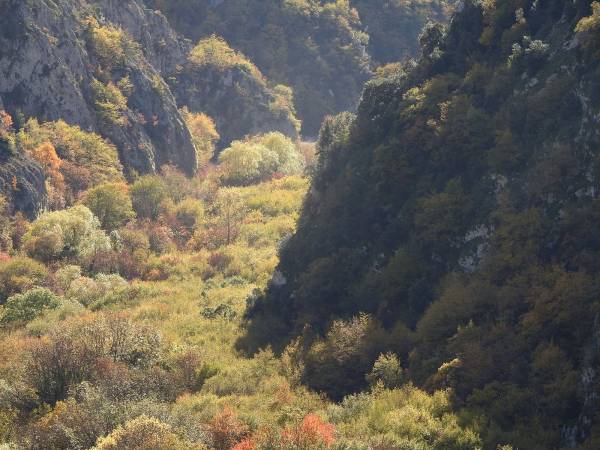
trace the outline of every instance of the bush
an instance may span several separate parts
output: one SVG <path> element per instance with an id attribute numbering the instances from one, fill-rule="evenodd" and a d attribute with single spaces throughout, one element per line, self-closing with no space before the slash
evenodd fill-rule
<path id="1" fill-rule="evenodd" d="M 47 213 L 41 216 L 33 223 L 31 228 L 23 238 L 23 245 L 29 255 L 39 260 L 47 262 L 68 259 L 80 261 L 99 252 L 110 251 L 111 247 L 110 239 L 100 228 L 100 224 L 98 220 L 87 207 L 80 205 L 67 210 Z"/>
<path id="2" fill-rule="evenodd" d="M 75 300 L 85 306 L 89 306 L 94 303 L 101 300 L 104 297 L 116 291 L 126 288 L 129 284 L 121 276 L 114 274 L 107 275 L 105 274 L 98 274 L 95 279 L 84 277 L 80 277 L 72 281 L 66 293 L 66 297 L 70 299 Z"/>
<path id="3" fill-rule="evenodd" d="M 17 294 L 8 298 L 2 310 L 2 314 L 0 319 L 0 323 L 6 324 L 14 322 L 29 322 L 42 314 L 47 310 L 57 308 L 61 302 L 60 298 L 46 288 L 36 288 L 21 294 Z"/>
<path id="4" fill-rule="evenodd" d="M 181 224 L 188 235 L 192 234 L 198 224 L 202 219 L 204 215 L 204 207 L 202 202 L 198 200 L 190 198 L 187 198 L 177 205 L 175 209 L 175 214 L 177 221 Z"/>
<path id="5" fill-rule="evenodd" d="M 144 416 L 140 416 L 119 427 L 108 436 L 99 440 L 93 450 L 154 450 L 158 449 L 165 450 L 201 450 L 202 447 L 187 444 L 174 433 L 170 426 L 162 422 L 157 419 Z"/>
<path id="6" fill-rule="evenodd" d="M 278 158 L 277 154 L 265 146 L 255 142 L 250 142 L 234 141 L 230 146 L 222 152 L 219 158 L 223 172 L 224 181 L 229 184 L 240 185 L 245 185 L 255 183 L 265 179 L 272 175 L 276 170 L 278 163 Z"/>
<path id="7" fill-rule="evenodd" d="M 160 177 L 153 175 L 146 175 L 138 179 L 133 185 L 131 189 L 132 205 L 139 218 L 155 220 L 159 216 L 161 204 L 167 199 L 168 195 L 167 187 Z"/>
<path id="8" fill-rule="evenodd" d="M 216 415 L 210 423 L 208 427 L 212 442 L 212 447 L 216 450 L 228 450 L 232 448 L 246 437 L 249 431 L 246 425 L 238 420 L 234 412 L 230 408 L 225 408 L 222 412 Z"/>
<path id="9" fill-rule="evenodd" d="M 302 174 L 305 166 L 305 161 L 301 152 L 291 139 L 279 132 L 273 132 L 260 136 L 256 137 L 255 140 L 277 154 L 278 160 L 276 171 L 284 175 L 297 175 Z"/>
<path id="10" fill-rule="evenodd" d="M 225 149 L 221 154 L 219 160 L 222 166 L 224 179 L 227 183 L 237 185 L 245 185 L 265 180 L 277 173 L 285 175 L 301 174 L 305 167 L 304 157 L 294 143 L 281 133 L 274 132 L 242 141 L 234 141 L 229 148 Z"/>
<path id="11" fill-rule="evenodd" d="M 123 183 L 106 183 L 95 187 L 85 192 L 82 199 L 82 203 L 89 208 L 92 212 L 99 220 L 103 229 L 110 232 L 120 227 L 135 216 L 130 195 L 128 186 Z"/>
<path id="12" fill-rule="evenodd" d="M 263 76 L 254 64 L 242 54 L 231 48 L 226 41 L 217 36 L 213 36 L 200 40 L 194 49 L 190 52 L 189 61 L 195 66 L 199 67 L 208 66 L 216 68 L 223 71 L 235 67 L 243 68 L 250 73 L 258 80 L 262 80 Z"/>
<path id="13" fill-rule="evenodd" d="M 325 391 L 335 399 L 341 399 L 345 395 L 359 390 L 365 387 L 365 375 L 370 369 L 377 358 L 380 348 L 385 346 L 386 337 L 385 332 L 377 321 L 367 315 L 362 314 L 348 321 L 339 320 L 334 321 L 324 340 L 319 340 L 312 345 L 306 356 L 304 377 L 310 386 L 319 391 Z"/>
<path id="14" fill-rule="evenodd" d="M 57 270 L 54 275 L 54 284 L 56 288 L 63 292 L 67 291 L 74 280 L 78 279 L 82 276 L 81 267 L 74 265 L 66 265 Z"/>
<path id="15" fill-rule="evenodd" d="M 19 256 L 0 263 L 0 303 L 2 303 L 10 296 L 44 284 L 48 276 L 45 266 L 34 260 L 23 256 Z"/>
<path id="16" fill-rule="evenodd" d="M 92 317 L 88 316 L 69 320 L 54 328 L 49 335 L 36 342 L 31 351 L 27 366 L 27 378 L 36 390 L 41 401 L 51 404 L 64 399 L 71 388 L 80 383 L 91 378 L 98 364 L 103 360 L 141 369 L 151 367 L 157 360 L 161 350 L 161 336 L 151 328 L 136 324 L 124 314 L 104 314 Z"/>

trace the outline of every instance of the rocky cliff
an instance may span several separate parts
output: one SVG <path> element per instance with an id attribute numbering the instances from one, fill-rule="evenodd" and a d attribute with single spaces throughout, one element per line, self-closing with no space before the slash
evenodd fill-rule
<path id="1" fill-rule="evenodd" d="M 144 172 L 155 171 L 161 164 L 172 163 L 191 175 L 196 170 L 195 153 L 189 132 L 179 114 L 176 103 L 158 72 L 136 45 L 109 23 L 103 23 L 101 11 L 126 8 L 136 2 L 107 2 L 104 6 L 76 0 L 27 2 L 12 1 L 3 2 L 1 15 L 0 92 L 6 110 L 14 116 L 36 117 L 43 121 L 63 119 L 86 130 L 96 131 L 113 141 L 119 149 L 123 164 L 130 171 Z M 135 20 L 146 23 L 149 12 L 139 7 Z M 120 80 L 128 80 L 128 92 L 124 93 L 116 87 Z"/>
<path id="2" fill-rule="evenodd" d="M 320 340 L 337 318 L 346 320 L 360 313 L 370 313 L 381 326 L 359 344 L 399 354 L 412 381 L 428 388 L 451 387 L 470 416 L 484 418 L 484 449 L 510 442 L 517 448 L 543 449 L 577 445 L 586 440 L 592 449 L 599 430 L 597 332 L 600 244 L 597 238 L 600 179 L 599 88 L 600 4 L 588 0 L 500 1 L 492 2 L 466 1 L 448 29 L 431 25 L 421 37 L 422 58 L 418 63 L 389 72 L 367 84 L 356 119 L 347 114 L 327 121 L 321 131 L 319 172 L 315 177 L 297 231 L 282 250 L 279 271 L 265 297 L 259 298 L 251 312 L 248 341 L 262 347 L 302 335 L 308 348 L 305 381 L 337 398 L 365 386 L 364 370 L 350 380 L 346 366 L 318 350 L 326 347 Z"/>
<path id="3" fill-rule="evenodd" d="M 163 164 L 174 164 L 190 175 L 196 171 L 196 156 L 189 132 L 177 108 L 188 105 L 192 111 L 210 109 L 219 124 L 231 124 L 224 134 L 226 139 L 233 139 L 267 129 L 272 122 L 276 128 L 295 136 L 294 124 L 265 108 L 261 99 L 269 96 L 267 87 L 246 82 L 243 74 L 221 74 L 213 76 L 205 72 L 181 73 L 181 67 L 185 68 L 189 52 L 193 47 L 191 42 L 181 39 L 173 32 L 164 16 L 148 9 L 140 1 L 72 0 L 25 2 L 16 0 L 6 0 L 0 3 L 0 96 L 7 111 L 15 117 L 35 117 L 43 121 L 62 119 L 90 131 L 96 131 L 116 144 L 126 171 L 143 173 L 155 171 Z M 217 85 L 225 86 L 234 75 L 252 92 L 249 100 L 234 92 L 224 98 Z M 185 89 L 180 82 L 177 86 L 179 105 L 172 94 L 169 84 L 176 73 L 185 79 Z M 196 90 L 203 93 L 202 99 L 195 95 Z M 195 98 L 189 106 L 187 98 Z M 239 116 L 251 119 L 246 122 Z"/>
<path id="4" fill-rule="evenodd" d="M 17 129 L 31 116 L 43 122 L 61 119 L 84 130 L 96 132 L 116 145 L 126 175 L 153 172 L 165 164 L 173 164 L 190 176 L 197 170 L 196 153 L 190 133 L 178 109 L 186 106 L 193 112 L 205 112 L 213 116 L 222 135 L 220 147 L 249 134 L 277 130 L 296 138 L 298 125 L 291 104 L 279 103 L 276 89 L 263 79 L 233 66 L 224 70 L 206 66 L 199 70 L 188 63 L 194 44 L 174 33 L 164 15 L 146 8 L 142 1 L 84 0 L 35 1 L 1 0 L 0 5 L 0 105 L 14 118 Z M 9 174 L 19 166 L 30 187 L 19 192 L 21 200 L 12 203 L 32 214 L 43 206 L 43 189 L 35 196 L 34 191 L 39 184 L 38 175 L 22 155 L 16 155 L 12 168 L 4 162 L 3 173 Z M 5 189 L 11 198 L 15 192 Z"/>

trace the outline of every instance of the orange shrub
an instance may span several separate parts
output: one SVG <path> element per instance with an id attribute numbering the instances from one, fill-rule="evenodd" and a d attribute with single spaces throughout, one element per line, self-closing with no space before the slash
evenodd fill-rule
<path id="1" fill-rule="evenodd" d="M 335 429 L 333 425 L 325 422 L 316 414 L 308 414 L 303 420 L 301 424 L 294 428 L 289 428 L 285 430 L 282 436 L 285 448 L 302 449 L 323 449 L 330 448 L 335 441 Z"/>
<path id="2" fill-rule="evenodd" d="M 231 449 L 234 450 L 254 450 L 255 448 L 252 440 L 250 439 L 245 439 L 237 444 Z"/>
<path id="3" fill-rule="evenodd" d="M 212 445 L 215 450 L 230 450 L 243 441 L 248 434 L 248 429 L 246 425 L 237 419 L 235 412 L 226 406 L 221 413 L 217 414 L 209 424 L 208 428 L 212 441 Z"/>

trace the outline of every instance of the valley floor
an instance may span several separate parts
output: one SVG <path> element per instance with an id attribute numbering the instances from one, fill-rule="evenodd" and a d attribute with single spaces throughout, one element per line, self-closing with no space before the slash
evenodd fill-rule
<path id="1" fill-rule="evenodd" d="M 0 339 L 0 443 L 0 448 L 57 449 L 95 448 L 100 449 L 211 448 L 218 449 L 301 449 L 432 448 L 473 449 L 480 443 L 475 433 L 460 426 L 458 418 L 451 411 L 450 394 L 442 391 L 431 396 L 408 385 L 390 391 L 376 384 L 372 391 L 349 397 L 338 405 L 301 385 L 302 364 L 292 346 L 280 358 L 267 348 L 252 357 L 242 356 L 234 346 L 243 333 L 243 318 L 248 298 L 267 285 L 278 262 L 277 247 L 293 231 L 309 181 L 296 176 L 284 178 L 243 188 L 223 188 L 238 199 L 235 228 L 229 241 L 208 248 L 176 250 L 172 248 L 159 255 L 149 255 L 141 278 L 98 291 L 102 277 L 88 278 L 78 273 L 68 277 L 74 266 L 53 264 L 47 285 L 60 295 L 60 306 L 43 310 L 37 317 L 11 322 L 7 320 L 10 300 L 4 308 L 4 319 Z M 5 257 L 4 266 L 20 257 Z"/>

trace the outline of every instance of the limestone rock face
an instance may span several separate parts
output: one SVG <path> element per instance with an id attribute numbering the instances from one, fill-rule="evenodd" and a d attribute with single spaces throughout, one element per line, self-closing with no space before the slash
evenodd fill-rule
<path id="1" fill-rule="evenodd" d="M 15 116 L 36 117 L 42 121 L 62 119 L 90 131 L 94 131 L 108 138 L 118 147 L 123 165 L 129 173 L 144 173 L 156 171 L 163 164 L 172 163 L 190 175 L 196 171 L 196 157 L 190 134 L 179 113 L 174 99 L 154 63 L 158 66 L 172 64 L 167 58 L 157 56 L 173 54 L 165 49 L 161 54 L 161 35 L 172 36 L 167 22 L 134 1 L 119 2 L 107 1 L 93 4 L 83 0 L 24 2 L 17 0 L 9 0 L 1 5 L 0 24 L 0 96 L 8 112 Z M 107 17 L 119 17 L 142 39 L 146 52 L 131 52 L 116 69 L 107 72 L 92 50 L 86 22 L 90 17 L 97 18 L 100 26 L 119 26 L 108 21 Z M 119 121 L 107 120 L 98 107 L 97 80 L 105 85 L 116 84 L 126 76 L 132 85 L 126 104 L 119 109 Z M 154 39 L 148 34 L 154 29 L 160 38 Z"/>
<path id="2" fill-rule="evenodd" d="M 7 196 L 9 200 L 9 209 L 11 212 L 20 211 L 30 218 L 34 218 L 45 209 L 47 200 L 44 174 L 42 169 L 37 163 L 22 155 L 15 155 L 7 158 L 5 157 L 0 158 L 0 193 Z"/>
<path id="3" fill-rule="evenodd" d="M 227 147 L 232 141 L 248 135 L 254 135 L 274 131 L 278 131 L 292 138 L 298 138 L 298 129 L 292 112 L 287 109 L 274 109 L 272 105 L 276 102 L 276 94 L 261 80 L 239 67 L 228 68 L 224 71 L 213 67 L 194 68 L 192 64 L 186 64 L 183 70 L 173 77 L 172 88 L 179 104 L 186 105 L 192 112 L 204 112 L 214 118 L 221 137 L 219 148 Z"/>
<path id="4" fill-rule="evenodd" d="M 294 113 L 273 111 L 269 107 L 274 98 L 269 86 L 257 82 L 248 74 L 237 71 L 190 71 L 187 59 L 193 43 L 178 36 L 161 13 L 150 10 L 139 0 L 116 1 L 112 0 L 66 0 L 26 2 L 19 0 L 0 1 L 0 100 L 11 115 L 22 118 L 35 117 L 42 121 L 62 119 L 85 130 L 99 133 L 117 146 L 126 174 L 156 172 L 163 164 L 173 164 L 189 175 L 194 174 L 197 168 L 196 154 L 191 137 L 178 108 L 188 106 L 193 112 L 205 112 L 214 117 L 222 135 L 221 147 L 227 146 L 232 140 L 264 131 L 279 130 L 293 137 L 297 136 Z M 95 50 L 90 31 L 90 19 L 98 27 L 110 30 L 123 30 L 131 42 L 124 58 L 102 58 Z M 98 103 L 105 102 L 106 93 L 103 89 L 121 85 L 126 80 L 128 85 L 121 105 L 108 112 Z M 177 93 L 177 102 L 172 92 Z"/>

